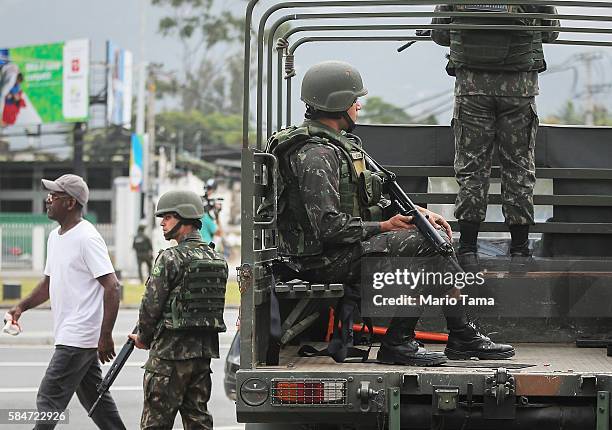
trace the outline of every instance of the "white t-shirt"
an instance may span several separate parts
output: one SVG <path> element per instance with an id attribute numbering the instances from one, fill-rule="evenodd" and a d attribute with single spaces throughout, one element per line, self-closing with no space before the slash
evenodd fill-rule
<path id="1" fill-rule="evenodd" d="M 49 234 L 47 245 L 47 256 L 44 274 L 50 277 L 49 293 L 54 320 L 55 345 L 61 345 L 85 348 L 96 348 L 98 344 L 103 316 L 103 288 L 96 278 L 114 272 L 105 242 L 92 224 L 83 220 L 63 234 L 59 235 L 59 227 Z"/>

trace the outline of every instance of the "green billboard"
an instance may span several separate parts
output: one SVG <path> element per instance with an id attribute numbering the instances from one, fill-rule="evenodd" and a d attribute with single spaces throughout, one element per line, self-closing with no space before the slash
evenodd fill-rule
<path id="1" fill-rule="evenodd" d="M 89 42 L 85 40 L 75 40 L 50 44 L 0 49 L 0 110 L 2 114 L 2 126 L 45 124 L 49 123 L 82 121 L 87 119 L 89 103 L 88 89 L 89 69 Z"/>

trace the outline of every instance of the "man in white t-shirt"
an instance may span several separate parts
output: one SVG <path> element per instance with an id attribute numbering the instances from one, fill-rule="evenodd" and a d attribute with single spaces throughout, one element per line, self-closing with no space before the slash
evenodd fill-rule
<path id="1" fill-rule="evenodd" d="M 92 224 L 82 218 L 82 211 L 88 200 L 89 192 L 87 185 L 81 177 L 67 173 L 54 181 L 42 179 L 43 187 L 49 191 L 46 201 L 47 216 L 61 225 L 50 233 L 47 244 L 47 259 L 43 278 L 32 293 L 9 311 L 15 321 L 27 310 L 36 307 L 50 298 L 54 321 L 55 351 L 39 388 L 37 396 L 38 411 L 58 413 L 65 410 L 75 391 L 81 404 L 89 411 L 98 396 L 97 386 L 102 380 L 101 368 L 98 359 L 103 363 L 111 361 L 115 355 L 112 332 L 119 308 L 119 284 L 109 257 L 105 242 Z M 93 421 L 101 430 L 125 429 L 113 399 L 107 391 L 92 416 Z M 55 427 L 55 422 L 37 423 L 35 429 L 51 429 Z"/>

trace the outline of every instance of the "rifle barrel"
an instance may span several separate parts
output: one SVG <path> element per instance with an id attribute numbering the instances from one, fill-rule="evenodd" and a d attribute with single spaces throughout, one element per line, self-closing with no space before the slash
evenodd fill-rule
<path id="1" fill-rule="evenodd" d="M 109 370 L 97 388 L 98 397 L 88 412 L 88 416 L 91 417 L 104 394 L 108 391 L 134 349 L 135 343 L 130 337 L 128 339 L 113 362 Z M 135 335 L 138 331 L 137 325 L 131 333 Z"/>

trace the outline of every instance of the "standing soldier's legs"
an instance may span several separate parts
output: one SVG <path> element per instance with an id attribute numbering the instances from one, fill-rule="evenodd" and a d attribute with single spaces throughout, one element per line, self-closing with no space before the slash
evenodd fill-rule
<path id="1" fill-rule="evenodd" d="M 207 405 L 211 395 L 212 382 L 211 381 L 210 358 L 196 358 L 198 359 L 184 360 L 180 367 L 188 366 L 189 368 L 182 372 L 187 376 L 188 372 L 191 376 L 186 382 L 183 402 L 179 409 L 183 424 L 184 430 L 213 430 L 213 420 L 212 415 L 208 412 Z"/>
<path id="2" fill-rule="evenodd" d="M 142 273 L 142 268 L 143 260 L 139 258 L 137 260 L 138 275 L 141 282 L 144 282 L 144 279 Z M 150 271 L 149 272 L 150 274 Z"/>
<path id="3" fill-rule="evenodd" d="M 141 421 L 141 429 L 172 429 L 177 412 L 180 412 L 185 430 L 212 430 L 212 417 L 207 408 L 211 390 L 210 365 L 210 358 L 198 358 L 182 360 L 164 360 L 156 358 L 150 358 L 145 365 L 144 388 L 145 399 Z"/>
<path id="4" fill-rule="evenodd" d="M 475 95 L 473 96 L 456 96 L 455 105 L 452 123 L 455 139 L 455 157 L 454 162 L 455 176 L 459 186 L 459 190 L 455 205 L 455 216 L 459 222 L 460 240 L 458 252 L 462 265 L 476 265 L 477 240 L 480 224 L 485 218 L 486 214 L 493 145 L 496 137 L 495 120 L 495 97 Z M 475 267 L 465 268 L 471 272 Z"/>
<path id="5" fill-rule="evenodd" d="M 145 366 L 145 371 L 143 384 L 144 396 L 144 402 L 141 420 L 141 429 L 145 430 L 161 430 L 172 429 L 176 415 L 183 400 L 183 385 L 179 378 L 175 368 L 177 361 L 170 360 L 166 360 L 150 357 Z"/>
<path id="6" fill-rule="evenodd" d="M 510 254 L 525 256 L 529 255 L 528 242 L 529 226 L 534 223 L 533 192 L 536 180 L 535 171 L 535 144 L 538 125 L 538 119 L 534 97 L 500 97 L 499 104 L 498 129 L 499 155 L 501 167 L 501 186 L 502 208 L 506 223 L 509 227 L 512 238 Z"/>

